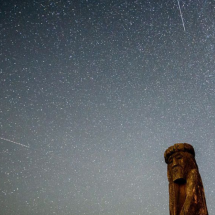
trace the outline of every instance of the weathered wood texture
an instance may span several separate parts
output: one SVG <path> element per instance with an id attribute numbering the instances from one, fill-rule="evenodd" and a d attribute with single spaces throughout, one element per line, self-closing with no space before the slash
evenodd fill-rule
<path id="1" fill-rule="evenodd" d="M 208 215 L 203 185 L 202 182 L 195 159 L 195 153 L 193 148 L 190 144 L 184 143 L 177 143 L 167 149 L 164 154 L 165 161 L 167 164 L 167 175 L 169 183 L 169 203 L 170 215 Z"/>

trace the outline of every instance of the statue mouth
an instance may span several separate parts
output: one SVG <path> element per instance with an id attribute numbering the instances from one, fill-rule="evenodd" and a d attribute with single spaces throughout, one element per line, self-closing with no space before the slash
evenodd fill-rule
<path id="1" fill-rule="evenodd" d="M 182 166 L 178 165 L 176 165 L 172 168 L 172 172 L 173 180 L 174 182 L 182 184 L 180 183 L 184 183 L 184 179 L 185 181 L 184 177 L 183 170 Z"/>
<path id="2" fill-rule="evenodd" d="M 186 181 L 184 178 L 179 178 L 174 181 L 174 182 L 179 184 L 183 184 L 187 182 Z"/>

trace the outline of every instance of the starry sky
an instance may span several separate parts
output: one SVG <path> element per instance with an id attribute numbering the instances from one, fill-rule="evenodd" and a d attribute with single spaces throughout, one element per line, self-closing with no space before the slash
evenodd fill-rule
<path id="1" fill-rule="evenodd" d="M 215 214 L 215 167 L 214 163 L 215 149 L 215 2 L 211 0 L 180 0 L 181 16 L 177 0 L 54 0 L 10 1 L 2 0 L 0 4 L 1 37 L 0 96 L 0 196 L 1 214 L 8 215 L 132 215 L 169 215 L 167 170 L 163 155 L 165 150 L 174 143 L 185 142 L 192 144 L 196 152 L 196 158 L 203 181 L 209 214 Z"/>

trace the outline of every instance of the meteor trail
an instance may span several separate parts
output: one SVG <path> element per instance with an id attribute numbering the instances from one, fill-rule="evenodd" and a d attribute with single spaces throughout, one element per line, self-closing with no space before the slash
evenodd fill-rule
<path id="1" fill-rule="evenodd" d="M 183 18 L 180 5 L 179 0 L 177 0 L 179 9 L 182 22 L 182 23 L 184 30 L 185 31 L 186 31 Z"/>
<path id="2" fill-rule="evenodd" d="M 0 139 L 13 143 L 19 145 L 23 147 L 29 148 L 30 147 L 25 145 L 11 140 L 3 138 L 4 137 L 0 137 Z"/>

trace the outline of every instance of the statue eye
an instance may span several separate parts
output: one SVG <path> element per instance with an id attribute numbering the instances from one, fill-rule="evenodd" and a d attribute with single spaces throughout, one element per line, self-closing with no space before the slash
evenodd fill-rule
<path id="1" fill-rule="evenodd" d="M 169 163 L 172 163 L 173 159 L 171 158 L 169 158 Z"/>
<path id="2" fill-rule="evenodd" d="M 180 155 L 179 155 L 175 158 L 180 159 L 183 157 Z"/>

